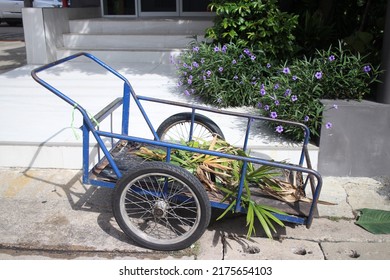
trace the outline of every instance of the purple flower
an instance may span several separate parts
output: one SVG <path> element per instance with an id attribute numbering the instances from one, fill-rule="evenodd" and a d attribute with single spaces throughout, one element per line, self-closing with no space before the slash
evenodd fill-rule
<path id="1" fill-rule="evenodd" d="M 190 86 L 192 83 L 192 79 L 188 79 L 187 81 Z"/>
<path id="2" fill-rule="evenodd" d="M 199 64 L 198 63 L 194 61 L 192 65 L 196 68 L 200 67 L 199 66 Z"/>
<path id="3" fill-rule="evenodd" d="M 264 108 L 265 111 L 268 111 L 270 109 L 269 105 L 265 105 Z"/>
<path id="4" fill-rule="evenodd" d="M 235 80 L 239 79 L 238 78 L 238 76 L 236 75 L 232 78 Z"/>
<path id="5" fill-rule="evenodd" d="M 280 126 L 277 126 L 275 131 L 279 133 L 282 133 L 283 131 L 284 130 L 282 125 L 278 125 Z"/>
<path id="6" fill-rule="evenodd" d="M 276 106 L 279 106 L 280 104 L 281 103 L 277 100 L 274 101 L 274 102 Z"/>
<path id="7" fill-rule="evenodd" d="M 366 73 L 370 72 L 371 71 L 371 67 L 368 65 L 367 65 L 363 67 L 363 71 Z"/>
<path id="8" fill-rule="evenodd" d="M 269 68 L 271 68 L 271 64 L 269 63 L 267 63 L 266 67 Z"/>
<path id="9" fill-rule="evenodd" d="M 193 47 L 193 51 L 196 52 L 200 51 L 199 50 L 199 48 L 200 47 L 197 46 Z"/>
<path id="10" fill-rule="evenodd" d="M 263 96 L 266 94 L 266 90 L 262 87 L 260 90 L 260 95 Z"/>
<path id="11" fill-rule="evenodd" d="M 279 84 L 277 82 L 274 86 L 274 88 L 275 90 L 279 88 Z"/>
<path id="12" fill-rule="evenodd" d="M 297 76 L 293 75 L 295 76 L 292 76 L 292 80 L 296 81 L 297 80 Z"/>
<path id="13" fill-rule="evenodd" d="M 333 126 L 331 122 L 327 122 L 325 126 L 326 128 L 327 129 L 333 128 L 331 127 Z"/>
<path id="14" fill-rule="evenodd" d="M 209 69 L 206 73 L 209 78 L 212 73 Z"/>
<path id="15" fill-rule="evenodd" d="M 305 115 L 304 122 L 308 122 L 310 118 L 308 117 L 310 116 L 306 116 Z"/>
<path id="16" fill-rule="evenodd" d="M 255 55 L 251 55 L 250 59 L 253 61 L 257 58 L 256 57 Z"/>
<path id="17" fill-rule="evenodd" d="M 288 67 L 284 67 L 286 68 L 283 68 L 283 73 L 288 74 L 290 74 L 290 69 Z"/>
<path id="18" fill-rule="evenodd" d="M 260 102 L 258 102 L 257 105 L 258 108 L 262 108 L 262 103 Z"/>
<path id="19" fill-rule="evenodd" d="M 291 93 L 291 89 L 286 89 L 284 96 L 286 96 L 286 97 L 290 95 Z"/>
<path id="20" fill-rule="evenodd" d="M 179 81 L 177 85 L 179 87 L 183 85 L 183 82 L 181 81 Z"/>
<path id="21" fill-rule="evenodd" d="M 232 61 L 232 64 L 236 64 L 237 62 L 234 58 Z"/>
<path id="22" fill-rule="evenodd" d="M 297 101 L 298 97 L 296 95 L 292 95 L 291 98 L 291 99 L 293 102 Z"/>
<path id="23" fill-rule="evenodd" d="M 222 48 L 222 52 L 226 52 L 227 50 L 227 46 L 225 44 Z"/>
<path id="24" fill-rule="evenodd" d="M 188 96 L 190 96 L 190 92 L 187 90 L 185 90 L 184 94 Z"/>
<path id="25" fill-rule="evenodd" d="M 329 61 L 334 61 L 335 60 L 335 56 L 334 55 L 330 55 L 332 56 L 329 56 L 328 60 L 329 58 Z"/>
<path id="26" fill-rule="evenodd" d="M 251 51 L 250 53 L 249 49 L 244 49 L 244 53 L 248 55 L 249 57 L 251 55 Z"/>
<path id="27" fill-rule="evenodd" d="M 201 64 L 204 64 L 205 60 L 204 58 L 201 58 Z"/>
<path id="28" fill-rule="evenodd" d="M 214 52 L 219 52 L 220 50 L 221 49 L 217 46 L 214 47 Z"/>
<path id="29" fill-rule="evenodd" d="M 222 73 L 224 69 L 223 67 L 219 67 L 218 70 L 221 74 Z"/>
<path id="30" fill-rule="evenodd" d="M 277 113 L 276 112 L 272 112 L 271 111 L 270 116 L 272 119 L 276 119 L 277 117 Z"/>
<path id="31" fill-rule="evenodd" d="M 203 80 L 206 81 L 207 77 L 205 76 L 203 76 Z"/>
<path id="32" fill-rule="evenodd" d="M 317 71 L 319 72 L 316 72 L 315 76 L 317 79 L 321 79 L 323 75 L 321 71 Z"/>

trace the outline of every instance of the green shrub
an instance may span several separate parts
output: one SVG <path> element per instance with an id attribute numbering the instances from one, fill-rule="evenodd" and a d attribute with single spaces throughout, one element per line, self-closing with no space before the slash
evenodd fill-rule
<path id="1" fill-rule="evenodd" d="M 305 123 L 310 129 L 312 135 L 318 136 L 322 121 L 322 115 L 324 108 L 320 101 L 322 99 L 346 99 L 361 100 L 363 96 L 370 93 L 370 85 L 378 81 L 379 70 L 371 65 L 364 63 L 364 57 L 343 50 L 340 42 L 339 48 L 331 48 L 325 51 L 317 51 L 316 55 L 312 58 L 295 59 L 288 63 L 279 63 L 268 61 L 264 53 L 240 47 L 232 43 L 223 45 L 212 45 L 204 43 L 193 45 L 192 49 L 183 53 L 176 64 L 179 72 L 179 86 L 183 87 L 183 91 L 186 95 L 190 95 L 200 98 L 203 102 L 220 107 L 255 106 L 259 108 L 261 114 L 273 118 L 289 120 Z M 284 134 L 295 140 L 301 140 L 304 132 L 298 128 L 277 126 L 273 127 L 276 132 Z M 329 129 L 333 124 L 326 124 Z"/>
<path id="2" fill-rule="evenodd" d="M 267 72 L 266 67 L 266 62 L 264 53 L 259 51 L 251 51 L 246 48 L 242 48 L 232 43 L 223 45 L 212 45 L 203 43 L 193 45 L 192 49 L 186 52 L 181 55 L 177 64 L 179 75 L 179 85 L 184 87 L 184 94 L 200 97 L 202 101 L 220 107 L 254 106 L 258 101 L 258 83 L 261 77 Z"/>
<path id="3" fill-rule="evenodd" d="M 330 48 L 327 50 L 317 51 L 313 58 L 294 59 L 291 63 L 275 66 L 271 75 L 261 84 L 263 96 L 259 101 L 259 106 L 261 113 L 273 117 L 305 123 L 310 129 L 312 135 L 319 136 L 319 132 L 322 124 L 322 116 L 324 108 L 320 99 L 335 99 L 362 100 L 365 95 L 370 93 L 371 89 L 370 87 L 374 82 L 378 82 L 377 78 L 380 72 L 378 69 L 369 64 L 364 63 L 364 59 L 359 55 L 353 55 L 348 51 L 344 51 L 340 43 L 339 48 Z M 283 132 L 295 140 L 300 140 L 303 136 L 303 131 L 298 128 L 277 126 L 277 132 Z M 327 123 L 326 127 L 331 128 L 333 124 Z"/>
<path id="4" fill-rule="evenodd" d="M 242 47 L 247 47 L 252 46 L 256 49 L 262 50 L 268 57 L 272 57 L 285 58 L 290 56 L 294 49 L 294 37 L 293 32 L 297 25 L 299 16 L 290 14 L 280 11 L 275 0 L 269 0 L 265 1 L 259 0 L 244 0 L 232 1 L 214 0 L 210 5 L 211 10 L 216 12 L 214 26 L 207 30 L 206 36 L 222 44 L 231 42 Z"/>

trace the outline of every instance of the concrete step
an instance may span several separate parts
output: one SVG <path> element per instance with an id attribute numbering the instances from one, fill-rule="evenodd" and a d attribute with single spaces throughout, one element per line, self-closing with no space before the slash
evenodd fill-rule
<path id="1" fill-rule="evenodd" d="M 185 35 L 168 35 L 164 34 L 156 35 L 130 35 L 96 34 L 81 34 L 71 33 L 69 34 L 63 34 L 64 46 L 67 49 L 88 49 L 92 50 L 99 49 L 104 49 L 112 51 L 119 50 L 163 50 L 161 51 L 172 49 L 183 49 L 188 47 L 190 43 L 194 41 L 194 37 Z M 204 40 L 204 36 L 199 36 L 198 40 Z"/>
<path id="2" fill-rule="evenodd" d="M 118 49 L 114 50 L 102 49 L 76 49 L 74 48 L 70 49 L 57 49 L 56 54 L 58 59 L 63 58 L 76 53 L 81 52 L 88 52 L 102 60 L 108 63 L 125 63 L 129 64 L 136 63 L 164 64 L 171 64 L 171 58 L 177 56 L 181 53 L 182 49 L 170 49 L 140 50 Z"/>
<path id="3" fill-rule="evenodd" d="M 140 62 L 165 64 L 170 63 L 170 57 L 178 55 L 183 49 L 188 48 L 189 44 L 194 40 L 201 41 L 205 40 L 204 35 L 206 28 L 212 26 L 212 19 L 208 18 L 178 19 L 161 19 L 157 18 L 139 19 L 119 19 L 97 18 L 96 19 L 74 20 L 69 21 L 70 29 L 70 33 L 63 34 L 64 47 L 57 50 L 57 58 L 61 58 L 80 51 L 89 52 L 109 62 L 122 62 L 129 63 Z"/>
<path id="4" fill-rule="evenodd" d="M 144 19 L 123 19 L 101 18 L 92 19 L 74 20 L 69 21 L 70 27 L 70 33 L 89 34 L 105 34 L 128 35 L 143 35 L 147 34 L 162 35 L 160 34 L 169 35 L 175 34 L 186 35 L 201 35 L 205 33 L 205 29 L 213 25 L 212 19 L 208 18 L 178 19 L 160 19 L 156 18 Z"/>

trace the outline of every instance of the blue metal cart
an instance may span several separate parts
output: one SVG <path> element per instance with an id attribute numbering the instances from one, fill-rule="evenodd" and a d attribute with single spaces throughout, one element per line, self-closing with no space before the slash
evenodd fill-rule
<path id="1" fill-rule="evenodd" d="M 286 213 L 274 215 L 281 220 L 292 223 L 305 225 L 309 228 L 316 213 L 322 182 L 321 174 L 312 169 L 308 151 L 309 130 L 305 125 L 294 122 L 216 109 L 183 103 L 136 95 L 129 81 L 119 73 L 91 54 L 79 53 L 34 69 L 31 74 L 34 80 L 79 111 L 83 117 L 83 183 L 102 187 L 113 188 L 112 206 L 114 217 L 124 233 L 142 246 L 157 250 L 178 250 L 188 247 L 201 237 L 209 224 L 212 208 L 227 209 L 230 201 L 222 201 L 210 195 L 203 185 L 193 174 L 181 167 L 171 164 L 170 153 L 174 150 L 180 150 L 235 160 L 242 162 L 241 179 L 237 188 L 235 211 L 245 213 L 246 209 L 242 207 L 241 198 L 244 191 L 244 178 L 248 164 L 263 165 L 299 173 L 304 179 L 299 191 L 305 192 L 306 186 L 311 186 L 312 199 L 310 203 L 288 203 L 260 195 L 257 199 L 264 204 L 268 203 Z M 223 138 L 223 133 L 213 121 L 199 112 L 209 112 L 241 118 L 246 121 L 243 150 L 247 150 L 249 135 L 254 120 L 277 122 L 281 124 L 299 126 L 305 131 L 299 164 L 290 164 L 268 160 L 252 156 L 241 156 L 191 147 L 167 140 L 174 129 L 180 126 L 180 133 L 185 132 L 188 140 L 194 137 L 208 137 L 203 133 L 216 134 Z M 78 103 L 39 77 L 38 73 L 79 57 L 86 57 L 113 74 L 123 82 L 123 95 L 114 100 L 93 117 Z M 173 106 L 185 108 L 187 112 L 174 115 L 166 120 L 155 130 L 142 104 L 147 102 L 154 102 L 166 106 Z M 144 118 L 154 138 L 150 139 L 132 136 L 129 120 L 131 98 L 135 103 L 137 108 Z M 166 150 L 166 162 L 146 161 L 135 154 L 141 146 L 155 147 Z M 99 123 L 108 118 L 121 107 L 121 131 L 116 133 L 99 129 Z M 91 136 L 95 139 L 103 155 L 96 166 L 90 168 L 90 153 L 89 149 Z M 107 139 L 111 140 L 107 145 Z"/>

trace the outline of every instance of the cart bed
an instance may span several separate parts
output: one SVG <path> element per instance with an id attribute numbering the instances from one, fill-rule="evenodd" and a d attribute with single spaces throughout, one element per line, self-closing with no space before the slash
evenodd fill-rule
<path id="1" fill-rule="evenodd" d="M 134 167 L 139 165 L 146 161 L 145 159 L 136 155 L 137 151 L 143 146 L 149 149 L 156 149 L 161 147 L 146 145 L 142 145 L 138 143 L 123 140 L 118 142 L 110 152 L 111 155 L 120 170 L 124 174 L 128 172 Z M 309 215 L 311 203 L 301 201 L 290 203 L 278 200 L 264 193 L 258 188 L 254 188 L 251 190 L 252 194 L 252 198 L 256 203 L 270 206 L 292 215 L 299 216 L 305 216 Z M 106 158 L 103 158 L 92 170 L 92 179 L 116 183 L 117 177 Z M 220 203 L 223 197 L 222 193 L 208 192 L 210 202 Z M 318 217 L 318 211 L 316 210 L 313 217 Z"/>

